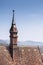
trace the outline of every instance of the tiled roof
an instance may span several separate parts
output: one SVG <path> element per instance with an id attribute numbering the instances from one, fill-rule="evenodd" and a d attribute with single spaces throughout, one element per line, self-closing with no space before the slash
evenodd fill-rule
<path id="1" fill-rule="evenodd" d="M 0 65 L 43 65 L 42 62 L 40 52 L 39 47 L 17 47 L 17 51 L 14 51 L 14 62 L 12 59 L 10 55 L 9 51 L 7 47 L 1 45 L 0 48 Z"/>
<path id="2" fill-rule="evenodd" d="M 19 63 L 19 65 L 42 65 L 41 55 L 40 55 L 40 52 L 38 47 L 19 47 L 17 52 L 15 52 L 15 62 L 14 63 L 15 63 L 15 65 L 16 65 L 16 63 Z M 18 60 L 16 61 L 16 60 Z M 18 53 L 18 54 L 17 54 Z M 18 65 L 18 64 L 17 65 Z"/>
<path id="3" fill-rule="evenodd" d="M 6 47 L 1 45 L 0 48 L 0 65 L 12 65 L 12 59 L 9 53 L 8 49 L 6 49 Z"/>

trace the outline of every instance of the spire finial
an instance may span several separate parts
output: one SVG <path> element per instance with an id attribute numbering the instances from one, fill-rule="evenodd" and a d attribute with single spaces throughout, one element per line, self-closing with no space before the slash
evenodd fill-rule
<path id="1" fill-rule="evenodd" d="M 13 12 L 15 11 L 14 9 Z"/>
<path id="2" fill-rule="evenodd" d="M 14 14 L 15 10 L 13 10 L 13 13 L 12 24 L 15 24 L 14 19 Z"/>

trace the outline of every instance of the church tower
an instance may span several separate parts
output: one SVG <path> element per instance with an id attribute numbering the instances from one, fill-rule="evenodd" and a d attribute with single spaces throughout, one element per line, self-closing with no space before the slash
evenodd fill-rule
<path id="1" fill-rule="evenodd" d="M 17 47 L 17 33 L 18 33 L 15 21 L 14 20 L 14 9 L 13 11 L 13 15 L 12 22 L 10 30 L 10 53 L 12 58 L 14 58 L 14 51 Z"/>

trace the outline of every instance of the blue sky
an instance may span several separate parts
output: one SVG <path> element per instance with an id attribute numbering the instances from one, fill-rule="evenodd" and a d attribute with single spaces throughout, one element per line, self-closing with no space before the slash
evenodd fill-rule
<path id="1" fill-rule="evenodd" d="M 0 0 L 0 39 L 5 39 L 3 40 L 8 39 L 9 39 L 9 34 L 10 36 L 9 32 L 10 26 L 11 28 L 12 16 L 12 10 L 15 9 L 15 20 L 18 30 L 18 40 L 21 41 L 28 41 L 26 40 L 36 41 L 43 42 L 43 0 Z"/>

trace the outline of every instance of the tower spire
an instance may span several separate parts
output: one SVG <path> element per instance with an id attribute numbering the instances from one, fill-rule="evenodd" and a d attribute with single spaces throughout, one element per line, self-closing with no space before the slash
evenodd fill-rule
<path id="1" fill-rule="evenodd" d="M 18 36 L 17 35 L 18 31 L 14 20 L 14 11 L 13 9 L 13 13 L 12 24 L 10 30 L 10 48 L 9 46 L 10 50 L 10 51 L 12 59 L 14 59 L 15 56 L 14 56 L 16 52 L 15 53 L 15 49 L 17 52 L 16 47 L 17 49 L 17 40 Z"/>
<path id="2" fill-rule="evenodd" d="M 14 11 L 13 9 L 13 13 L 12 24 L 14 24 L 15 26 L 14 15 L 15 9 Z"/>

